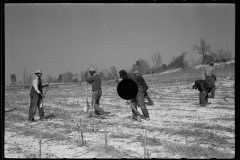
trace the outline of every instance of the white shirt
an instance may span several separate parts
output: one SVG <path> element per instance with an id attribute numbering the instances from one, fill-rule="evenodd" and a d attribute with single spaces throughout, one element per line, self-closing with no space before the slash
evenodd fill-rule
<path id="1" fill-rule="evenodd" d="M 41 93 L 38 88 L 38 81 L 39 77 L 35 77 L 35 79 L 33 81 L 33 86 L 35 90 L 38 94 Z"/>

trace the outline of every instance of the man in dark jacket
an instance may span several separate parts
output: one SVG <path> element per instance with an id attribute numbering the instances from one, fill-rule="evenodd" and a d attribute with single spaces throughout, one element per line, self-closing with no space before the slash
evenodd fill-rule
<path id="1" fill-rule="evenodd" d="M 105 112 L 99 105 L 100 105 L 100 99 L 102 94 L 101 83 L 101 79 L 99 75 L 98 75 L 93 67 L 90 67 L 89 72 L 91 76 L 92 77 L 87 78 L 86 82 L 90 83 L 91 85 L 92 83 L 92 92 L 93 92 L 92 96 L 91 105 L 94 106 L 95 113 L 93 116 L 93 113 L 90 113 L 88 117 L 96 116 L 97 118 L 101 118 L 103 119 L 107 117 L 104 116 Z"/>
<path id="2" fill-rule="evenodd" d="M 148 105 L 154 105 L 153 101 L 152 101 L 147 92 L 148 88 L 148 87 L 143 77 L 140 75 L 138 70 L 137 69 L 134 73 L 134 74 L 141 85 L 143 89 L 144 93 L 144 99 L 145 97 L 148 101 Z"/>
<path id="3" fill-rule="evenodd" d="M 37 70 L 35 73 L 36 76 L 33 81 L 32 86 L 30 93 L 30 104 L 29 113 L 28 122 L 34 122 L 34 117 L 36 113 L 37 108 L 39 112 L 40 120 L 42 121 L 44 117 L 44 109 L 42 105 L 42 100 L 44 97 L 43 93 L 42 88 L 50 86 L 48 84 L 46 85 L 42 85 L 42 83 L 41 78 L 42 74 L 41 70 Z"/>
<path id="4" fill-rule="evenodd" d="M 211 84 L 212 89 L 211 92 L 211 96 L 208 97 L 210 98 L 214 98 L 215 91 L 215 87 L 216 75 L 215 70 L 213 64 L 214 66 L 214 62 L 212 60 L 210 63 L 210 66 L 205 69 L 204 72 L 205 80 L 208 80 Z"/>
<path id="5" fill-rule="evenodd" d="M 206 106 L 208 103 L 208 93 L 210 93 L 212 89 L 211 81 L 209 80 L 196 80 L 192 87 L 194 89 L 198 89 L 199 91 L 199 102 L 200 106 Z"/>
<path id="6" fill-rule="evenodd" d="M 125 79 L 130 79 L 134 81 L 137 85 L 138 87 L 138 91 L 137 96 L 130 100 L 131 105 L 135 108 L 132 108 L 132 121 L 136 121 L 141 122 L 141 115 L 139 111 L 137 111 L 137 106 L 139 106 L 140 107 L 142 112 L 144 116 L 144 119 L 148 121 L 150 120 L 149 114 L 144 102 L 144 94 L 143 89 L 139 82 L 137 82 L 137 80 L 135 76 L 126 72 L 125 70 L 120 70 L 122 71 L 119 71 L 120 78 Z M 116 78 L 116 83 L 120 83 L 119 82 Z"/>

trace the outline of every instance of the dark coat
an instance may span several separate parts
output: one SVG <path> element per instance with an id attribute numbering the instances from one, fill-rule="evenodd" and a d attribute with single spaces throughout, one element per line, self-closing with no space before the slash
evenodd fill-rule
<path id="1" fill-rule="evenodd" d="M 93 92 L 97 91 L 101 91 L 101 79 L 99 75 L 98 74 L 94 74 L 94 75 L 86 79 L 86 82 L 90 83 L 91 85 L 92 83 L 92 90 Z"/>
<path id="2" fill-rule="evenodd" d="M 138 74 L 137 79 L 141 85 L 144 91 L 147 91 L 148 87 L 149 88 L 146 83 L 144 79 L 140 74 L 139 76 Z"/>
<path id="3" fill-rule="evenodd" d="M 195 84 L 193 87 L 194 89 L 198 89 L 201 93 L 204 89 L 205 90 L 209 93 L 210 93 L 212 89 L 211 82 L 207 80 L 197 80 L 196 79 Z"/>

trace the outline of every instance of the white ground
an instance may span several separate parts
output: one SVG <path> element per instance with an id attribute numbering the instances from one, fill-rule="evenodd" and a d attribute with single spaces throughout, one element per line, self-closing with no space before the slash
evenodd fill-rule
<path id="1" fill-rule="evenodd" d="M 29 90 L 19 90 L 19 92 L 6 91 L 5 98 L 11 105 L 20 108 L 12 112 L 6 113 L 5 124 L 5 141 L 4 150 L 5 158 L 28 158 L 39 157 L 39 136 L 42 136 L 41 153 L 41 158 L 139 158 L 143 158 L 144 130 L 147 129 L 147 142 L 146 147 L 151 154 L 149 158 L 232 158 L 235 156 L 235 99 L 234 80 L 227 78 L 218 79 L 216 86 L 215 99 L 209 99 L 210 104 L 206 107 L 200 107 L 198 104 L 198 91 L 189 87 L 191 83 L 183 82 L 179 82 L 156 84 L 150 84 L 148 92 L 150 96 L 155 104 L 154 106 L 147 106 L 151 120 L 139 123 L 130 121 L 131 111 L 125 100 L 119 98 L 116 91 L 116 86 L 102 86 L 103 94 L 100 101 L 101 105 L 105 110 L 110 112 L 107 119 L 102 119 L 86 118 L 83 112 L 83 107 L 86 105 L 85 100 L 85 88 L 77 87 L 53 89 L 48 90 L 44 103 L 45 109 L 45 114 L 53 113 L 54 117 L 41 122 L 39 121 L 29 124 L 27 122 L 29 102 Z M 83 133 L 85 144 L 81 147 L 77 127 L 81 117 Z M 107 148 L 105 151 L 105 131 L 107 131 Z M 39 119 L 37 111 L 35 119 Z M 94 122 L 95 132 L 93 132 L 93 120 Z M 18 98 L 20 94 L 22 97 Z"/>

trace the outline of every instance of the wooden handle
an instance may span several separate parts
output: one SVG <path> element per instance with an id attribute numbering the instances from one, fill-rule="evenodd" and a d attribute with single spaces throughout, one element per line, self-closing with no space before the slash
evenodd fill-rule
<path id="1" fill-rule="evenodd" d="M 88 85 L 86 81 L 87 86 L 86 99 L 88 102 Z"/>

